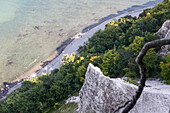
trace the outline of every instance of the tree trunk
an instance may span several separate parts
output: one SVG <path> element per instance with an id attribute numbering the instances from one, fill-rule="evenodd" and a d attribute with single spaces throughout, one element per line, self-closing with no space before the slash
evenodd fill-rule
<path id="1" fill-rule="evenodd" d="M 136 93 L 133 97 L 133 98 L 130 102 L 125 108 L 122 113 L 128 113 L 135 105 L 137 101 L 141 95 L 144 87 L 145 87 L 146 76 L 145 73 L 146 69 L 145 68 L 145 64 L 143 63 L 143 59 L 149 49 L 152 48 L 159 46 L 167 45 L 170 44 L 170 39 L 164 38 L 165 39 L 160 39 L 149 42 L 145 44 L 138 55 L 136 59 L 136 61 L 138 65 L 140 72 L 141 79 L 140 80 L 140 84 L 137 91 L 136 92 Z"/>

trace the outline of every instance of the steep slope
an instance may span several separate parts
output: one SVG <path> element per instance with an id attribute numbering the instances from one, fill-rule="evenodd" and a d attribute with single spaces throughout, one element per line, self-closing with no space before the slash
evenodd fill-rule
<path id="1" fill-rule="evenodd" d="M 157 33 L 161 38 L 170 38 L 170 20 L 166 20 L 162 26 Z M 166 46 L 162 46 L 160 53 L 161 54 L 166 55 L 170 54 L 170 51 L 167 50 L 170 50 L 170 45 L 164 45 Z"/>
<path id="2" fill-rule="evenodd" d="M 128 83 L 121 79 L 110 79 L 110 78 L 103 75 L 101 71 L 98 67 L 95 67 L 91 64 L 89 64 L 86 74 L 86 77 L 85 82 L 79 94 L 80 98 L 79 107 L 79 112 L 85 112 L 89 113 L 93 112 L 108 113 L 120 113 L 125 104 L 131 99 L 137 88 L 137 87 L 133 85 Z M 150 87 L 146 87 L 139 100 L 135 106 L 131 111 L 130 113 L 169 113 L 170 109 L 170 86 L 163 84 L 160 83 L 156 81 L 148 81 L 146 85 L 150 85 Z"/>

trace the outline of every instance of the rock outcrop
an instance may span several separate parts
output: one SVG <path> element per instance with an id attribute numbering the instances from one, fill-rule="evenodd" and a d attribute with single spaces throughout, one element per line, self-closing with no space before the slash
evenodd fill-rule
<path id="1" fill-rule="evenodd" d="M 79 94 L 80 99 L 79 106 L 79 112 L 84 113 L 95 113 L 93 112 L 102 113 L 121 113 L 122 110 L 125 106 L 132 98 L 137 88 L 137 86 L 130 84 L 119 78 L 117 79 L 111 79 L 108 77 L 104 76 L 100 69 L 97 67 L 95 67 L 91 64 L 89 64 L 86 74 L 86 76 L 84 84 Z M 130 112 L 131 113 L 170 113 L 170 88 L 169 86 L 169 91 L 163 93 L 163 90 L 160 90 L 148 87 L 142 94 L 140 98 L 135 106 Z"/>
<path id="2" fill-rule="evenodd" d="M 161 28 L 159 30 L 156 34 L 157 34 L 161 37 L 159 38 L 170 38 L 170 20 L 166 20 L 168 21 L 165 21 Z M 166 46 L 162 46 L 161 49 L 160 54 L 162 54 L 166 56 L 166 55 L 170 54 L 170 45 L 164 45 Z M 168 50 L 169 50 L 169 51 L 168 52 Z"/>

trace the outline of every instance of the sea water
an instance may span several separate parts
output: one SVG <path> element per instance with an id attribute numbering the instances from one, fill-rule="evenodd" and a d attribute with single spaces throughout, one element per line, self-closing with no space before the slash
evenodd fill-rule
<path id="1" fill-rule="evenodd" d="M 98 22 L 98 20 L 111 14 L 116 14 L 117 12 L 132 6 L 135 5 L 140 5 L 150 1 L 151 0 L 0 0 L 0 85 L 4 82 L 10 82 L 10 81 L 18 78 L 37 64 L 49 57 L 63 41 L 73 36 L 77 33 L 81 32 L 83 28 L 92 24 Z"/>

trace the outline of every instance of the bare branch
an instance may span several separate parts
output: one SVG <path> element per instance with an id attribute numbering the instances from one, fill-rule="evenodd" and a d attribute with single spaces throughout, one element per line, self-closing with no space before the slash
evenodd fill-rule
<path id="1" fill-rule="evenodd" d="M 140 76 L 141 76 L 140 80 L 140 84 L 137 91 L 136 92 L 136 93 L 133 97 L 133 98 L 130 103 L 126 106 L 122 113 L 128 113 L 135 105 L 140 96 L 141 96 L 143 89 L 145 86 L 146 77 L 145 72 L 146 72 L 145 65 L 143 62 L 143 59 L 149 49 L 152 48 L 159 46 L 167 45 L 170 44 L 170 39 L 164 38 L 162 39 L 160 39 L 149 42 L 144 45 L 136 59 L 136 61 L 138 65 L 140 72 Z"/>

